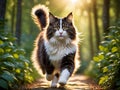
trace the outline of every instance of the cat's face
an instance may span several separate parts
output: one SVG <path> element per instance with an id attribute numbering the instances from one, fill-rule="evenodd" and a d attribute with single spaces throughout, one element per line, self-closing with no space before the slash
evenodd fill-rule
<path id="1" fill-rule="evenodd" d="M 46 34 L 47 34 L 47 38 L 48 40 L 54 38 L 58 40 L 64 40 L 70 38 L 68 39 L 74 40 L 76 37 L 76 32 L 72 22 L 72 13 L 71 13 L 66 17 L 62 18 L 58 18 L 54 16 L 51 14 L 49 16 L 50 19 L 49 26 L 48 26 Z"/>

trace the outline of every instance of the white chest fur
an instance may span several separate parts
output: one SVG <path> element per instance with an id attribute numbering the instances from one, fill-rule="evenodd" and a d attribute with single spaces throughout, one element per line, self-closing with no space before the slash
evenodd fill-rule
<path id="1" fill-rule="evenodd" d="M 58 65 L 64 56 L 69 55 L 67 54 L 74 53 L 76 50 L 76 45 L 72 43 L 68 43 L 70 44 L 66 43 L 68 44 L 61 42 L 62 43 L 51 44 L 50 42 L 46 41 L 44 43 L 46 51 L 49 56 L 49 58 L 55 67 L 58 67 L 55 65 Z"/>

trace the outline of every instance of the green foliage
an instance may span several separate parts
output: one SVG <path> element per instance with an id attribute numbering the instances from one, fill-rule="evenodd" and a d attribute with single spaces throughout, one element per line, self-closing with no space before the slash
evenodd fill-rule
<path id="1" fill-rule="evenodd" d="M 102 41 L 102 43 L 99 47 L 100 53 L 99 51 L 98 55 L 93 58 L 95 60 L 93 61 L 95 65 L 94 68 L 95 73 L 93 73 L 97 75 L 94 75 L 97 79 L 100 85 L 104 87 L 106 89 L 111 88 L 117 90 L 119 90 L 120 88 L 120 76 L 119 78 L 120 74 L 120 27 L 114 26 L 109 28 L 110 32 L 107 36 L 106 36 L 104 41 Z"/>
<path id="2" fill-rule="evenodd" d="M 33 77 L 31 75 L 32 69 L 31 71 L 30 65 L 30 61 L 26 59 L 24 55 L 25 55 L 25 51 L 23 49 L 19 49 L 15 46 L 13 42 L 17 39 L 15 38 L 10 34 L 9 33 L 2 30 L 0 30 L 0 88 L 5 89 L 16 88 L 20 85 L 22 85 L 26 83 L 31 83 L 33 81 Z"/>

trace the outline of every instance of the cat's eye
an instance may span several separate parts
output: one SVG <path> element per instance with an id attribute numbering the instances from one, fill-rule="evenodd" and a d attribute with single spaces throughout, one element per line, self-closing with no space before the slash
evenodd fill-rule
<path id="1" fill-rule="evenodd" d="M 57 28 L 58 30 L 59 26 L 59 23 L 55 23 L 54 25 L 53 23 L 53 28 Z"/>
<path id="2" fill-rule="evenodd" d="M 63 23 L 62 27 L 63 26 L 64 27 L 68 27 L 69 25 L 67 23 Z"/>
<path id="3" fill-rule="evenodd" d="M 54 27 L 54 30 L 58 30 L 59 28 L 58 27 Z"/>
<path id="4" fill-rule="evenodd" d="M 68 27 L 63 27 L 62 26 L 63 30 L 68 30 Z"/>
<path id="5" fill-rule="evenodd" d="M 63 23 L 62 26 L 63 30 L 67 30 L 69 27 L 67 23 Z"/>

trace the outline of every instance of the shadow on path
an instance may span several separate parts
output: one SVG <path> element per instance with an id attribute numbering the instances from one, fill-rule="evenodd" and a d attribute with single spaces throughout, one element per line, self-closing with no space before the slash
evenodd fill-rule
<path id="1" fill-rule="evenodd" d="M 40 79 L 37 81 L 29 85 L 28 84 L 25 90 L 104 90 L 100 88 L 101 87 L 97 85 L 93 80 L 86 76 L 82 75 L 74 75 L 76 76 L 72 76 L 69 80 L 66 86 L 64 87 L 54 88 L 50 88 L 50 82 L 49 82 L 42 78 L 43 79 Z"/>

